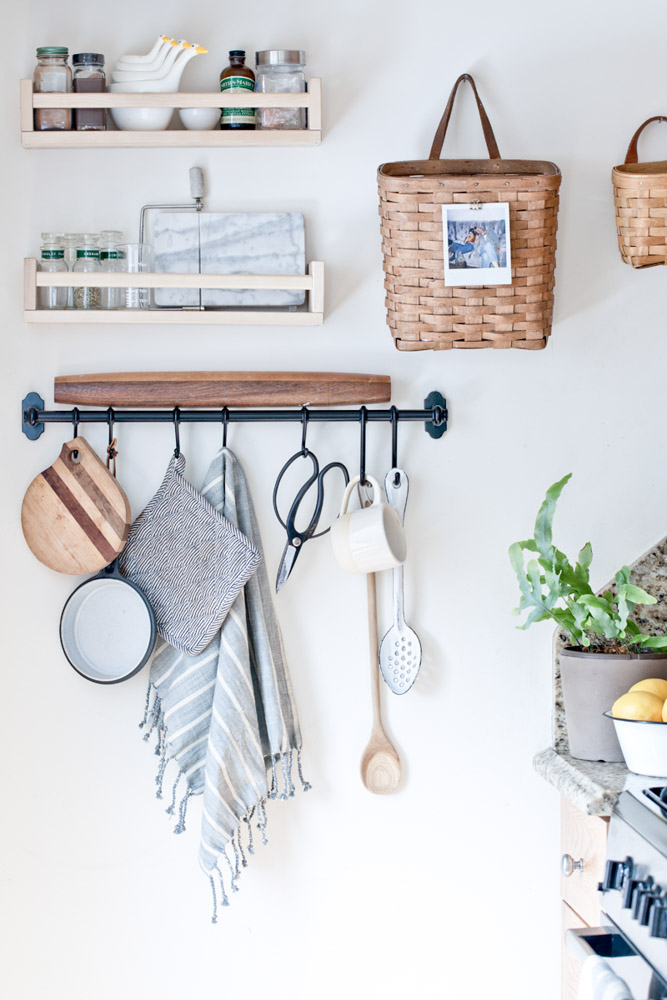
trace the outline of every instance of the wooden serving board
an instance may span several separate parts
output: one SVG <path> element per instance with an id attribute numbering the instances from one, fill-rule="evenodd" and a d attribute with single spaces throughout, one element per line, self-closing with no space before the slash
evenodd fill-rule
<path id="1" fill-rule="evenodd" d="M 391 380 L 389 376 L 348 373 L 322 372 L 140 372 L 59 376 L 54 379 L 54 399 L 56 403 L 64 403 L 105 406 L 151 407 L 155 406 L 230 407 L 286 406 L 316 405 L 327 406 L 389 402 L 391 394 Z"/>
<path id="2" fill-rule="evenodd" d="M 24 498 L 21 517 L 24 536 L 32 552 L 42 563 L 59 572 L 75 575 L 96 572 L 111 563 L 122 551 L 128 535 L 131 519 L 130 505 L 122 489 L 90 446 L 81 436 L 65 443 L 56 462 L 37 476 L 30 485 Z"/>

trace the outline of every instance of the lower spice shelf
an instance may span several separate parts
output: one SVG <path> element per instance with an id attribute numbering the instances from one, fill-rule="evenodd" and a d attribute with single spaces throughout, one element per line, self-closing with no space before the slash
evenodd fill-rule
<path id="1" fill-rule="evenodd" d="M 138 275 L 125 273 L 67 273 L 38 271 L 36 258 L 26 258 L 24 262 L 24 319 L 30 323 L 57 323 L 78 324 L 101 323 L 135 324 L 249 325 L 320 326 L 324 320 L 324 264 L 320 261 L 311 261 L 306 275 L 228 275 L 147 273 Z M 69 287 L 176 289 L 224 289 L 305 290 L 308 294 L 306 308 L 275 307 L 211 308 L 157 308 L 109 310 L 101 309 L 50 309 L 37 307 L 38 288 Z"/>

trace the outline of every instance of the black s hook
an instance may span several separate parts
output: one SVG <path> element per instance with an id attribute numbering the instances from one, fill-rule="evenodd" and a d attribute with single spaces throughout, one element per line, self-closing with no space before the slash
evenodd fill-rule
<path id="1" fill-rule="evenodd" d="M 180 411 L 179 407 L 174 407 L 173 415 L 175 438 L 175 442 L 174 457 L 177 458 L 180 456 Z"/>
<path id="2" fill-rule="evenodd" d="M 222 409 L 222 447 L 225 448 L 227 447 L 227 433 L 229 418 L 229 411 L 226 405 Z"/>
<path id="3" fill-rule="evenodd" d="M 116 448 L 117 440 L 113 435 L 114 419 L 115 416 L 113 407 L 108 407 L 107 411 L 108 433 L 108 440 L 106 466 L 108 470 L 112 471 L 114 478 L 116 477 L 116 459 L 118 452 Z M 113 462 L 113 469 L 110 468 Z"/>
<path id="4" fill-rule="evenodd" d="M 301 453 L 303 457 L 307 457 L 309 455 L 309 451 L 306 445 L 306 441 L 308 425 L 309 412 L 306 406 L 303 406 L 301 410 L 302 433 L 301 448 Z"/>
<path id="5" fill-rule="evenodd" d="M 366 437 L 367 415 L 367 408 L 363 406 L 359 410 L 360 432 L 360 483 L 360 487 L 367 485 L 366 476 Z"/>
<path id="6" fill-rule="evenodd" d="M 399 412 L 396 406 L 391 406 L 391 413 L 392 446 L 391 453 L 391 468 L 396 469 L 398 468 L 397 442 L 398 428 Z M 398 487 L 400 484 L 400 476 L 397 471 L 394 476 L 394 485 Z"/>

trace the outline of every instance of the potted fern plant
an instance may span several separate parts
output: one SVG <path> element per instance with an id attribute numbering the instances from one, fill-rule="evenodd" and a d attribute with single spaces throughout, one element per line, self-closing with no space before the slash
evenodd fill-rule
<path id="1" fill-rule="evenodd" d="M 623 757 L 611 721 L 602 714 L 635 683 L 650 677 L 667 679 L 667 635 L 646 635 L 632 617 L 636 607 L 657 603 L 657 599 L 631 582 L 629 568 L 625 565 L 616 573 L 614 583 L 602 593 L 596 594 L 590 585 L 591 545 L 588 541 L 580 551 L 574 564 L 553 543 L 553 520 L 557 502 L 571 474 L 549 487 L 536 519 L 534 537 L 510 545 L 509 556 L 519 582 L 521 601 L 513 614 L 529 613 L 519 629 L 527 629 L 536 622 L 551 620 L 570 641 L 560 652 L 560 669 L 570 752 L 574 757 L 587 760 L 622 761 Z"/>

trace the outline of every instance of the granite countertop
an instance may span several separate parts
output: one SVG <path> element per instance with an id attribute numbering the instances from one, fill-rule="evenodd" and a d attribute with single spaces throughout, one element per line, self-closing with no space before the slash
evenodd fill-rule
<path id="1" fill-rule="evenodd" d="M 607 816 L 611 814 L 621 792 L 637 778 L 641 781 L 643 787 L 650 783 L 648 779 L 630 773 L 624 763 L 609 763 L 585 761 L 574 758 L 566 751 L 549 748 L 537 753 L 533 759 L 533 768 L 569 801 L 583 812 L 592 815 Z"/>
<path id="2" fill-rule="evenodd" d="M 570 755 L 563 704 L 559 657 L 560 651 L 568 639 L 557 631 L 554 636 L 553 659 L 553 704 L 552 747 L 537 753 L 533 759 L 533 768 L 576 807 L 589 815 L 610 816 L 622 791 L 629 788 L 638 790 L 658 781 L 664 784 L 664 779 L 654 779 L 629 772 L 624 763 L 609 763 L 579 760 Z M 633 582 L 657 598 L 657 604 L 642 607 L 642 618 L 637 618 L 638 624 L 661 633 L 667 626 L 667 539 L 663 539 L 632 565 Z"/>

